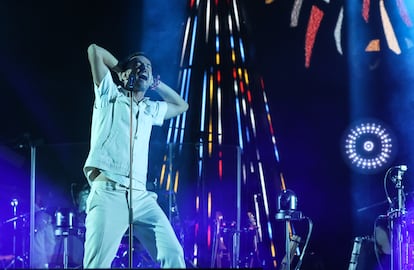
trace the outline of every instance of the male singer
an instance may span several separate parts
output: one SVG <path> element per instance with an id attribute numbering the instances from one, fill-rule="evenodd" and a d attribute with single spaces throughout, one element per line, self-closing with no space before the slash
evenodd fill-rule
<path id="1" fill-rule="evenodd" d="M 153 78 L 151 62 L 144 54 L 138 53 L 131 56 L 122 64 L 107 50 L 93 43 L 87 50 L 93 79 L 95 99 L 93 109 L 91 130 L 90 151 L 84 166 L 84 172 L 91 187 L 86 206 L 84 268 L 110 268 L 122 238 L 129 226 L 130 192 L 132 192 L 132 216 L 133 232 L 152 257 L 163 268 L 185 268 L 185 264 L 183 250 L 167 217 L 157 202 L 155 193 L 146 190 L 149 143 L 152 125 L 162 125 L 163 121 L 181 114 L 188 109 L 188 105 L 174 90 L 158 79 Z M 153 101 L 144 96 L 148 89 L 156 91 L 164 101 Z M 132 165 L 130 163 L 132 150 Z M 132 178 L 132 187 L 129 186 Z"/>

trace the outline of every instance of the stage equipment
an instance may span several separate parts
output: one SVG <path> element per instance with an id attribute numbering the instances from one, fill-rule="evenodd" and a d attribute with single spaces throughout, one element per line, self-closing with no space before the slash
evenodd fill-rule
<path id="1" fill-rule="evenodd" d="M 222 263 L 225 258 L 226 264 L 225 263 L 225 267 L 230 267 L 231 263 L 231 257 L 230 252 L 224 242 L 224 238 L 223 235 L 225 223 L 224 222 L 224 218 L 222 213 L 218 211 L 217 213 L 216 211 L 215 225 L 212 248 L 211 261 L 211 268 L 217 267 L 218 268 L 222 268 Z"/>
<path id="2" fill-rule="evenodd" d="M 387 214 L 390 232 L 391 252 L 391 270 L 404 270 L 413 269 L 413 262 L 412 246 L 414 244 L 410 238 L 407 220 L 407 212 L 405 204 L 406 199 L 404 191 L 403 176 L 408 169 L 407 165 L 401 165 L 397 166 L 394 166 L 388 169 L 384 177 L 384 188 L 388 203 L 389 203 L 389 209 Z M 396 192 L 396 197 L 391 199 L 387 186 L 387 181 L 391 181 L 395 188 Z"/>
<path id="3" fill-rule="evenodd" d="M 133 189 L 132 187 L 133 181 L 133 169 L 132 171 L 133 165 L 133 140 L 134 136 L 133 131 L 133 120 L 134 116 L 133 111 L 133 104 L 134 100 L 133 96 L 133 92 L 136 80 L 135 74 L 137 70 L 133 68 L 129 76 L 127 86 L 129 92 L 130 102 L 130 117 L 129 121 L 130 125 L 129 132 L 129 157 L 130 161 L 129 172 L 129 188 L 128 192 L 129 198 L 128 197 L 129 204 L 128 202 L 129 209 L 128 207 L 129 215 L 129 232 L 128 259 L 129 257 L 128 264 L 129 268 L 133 268 L 133 205 L 132 207 L 133 199 L 132 193 Z M 136 117 L 137 121 L 138 126 L 138 113 Z M 138 111 L 139 114 L 139 108 Z"/>
<path id="4" fill-rule="evenodd" d="M 374 254 L 375 244 L 373 237 L 369 236 L 358 236 L 354 238 L 354 241 L 351 256 L 348 268 L 348 270 L 369 269 L 374 269 L 376 265 L 376 262 Z"/>
<path id="5" fill-rule="evenodd" d="M 63 208 L 65 209 L 60 209 L 56 211 L 55 216 L 56 224 L 55 235 L 58 237 L 62 237 L 63 239 L 63 268 L 66 269 L 68 268 L 69 255 L 68 252 L 68 238 L 70 234 L 74 227 L 74 213 L 71 209 Z"/>
<path id="6" fill-rule="evenodd" d="M 296 265 L 295 270 L 299 270 L 302 264 L 303 258 L 306 252 L 307 247 L 310 239 L 313 227 L 313 223 L 310 218 L 303 216 L 302 212 L 297 209 L 297 204 L 298 202 L 296 194 L 291 190 L 287 189 L 281 191 L 278 197 L 277 204 L 277 209 L 278 211 L 275 216 L 276 220 L 285 221 L 285 257 L 282 262 L 281 269 L 284 270 L 290 270 L 293 257 L 294 253 L 301 253 L 298 261 Z M 301 221 L 306 219 L 308 222 L 308 232 L 307 237 L 301 252 L 299 251 L 300 237 L 293 234 L 292 225 L 292 221 Z"/>
<path id="7" fill-rule="evenodd" d="M 13 198 L 10 203 L 12 207 L 13 217 L 3 222 L 3 224 L 12 223 L 13 225 L 12 248 L 13 258 L 9 264 L 4 269 L 15 268 L 27 268 L 26 262 L 27 263 L 26 257 L 25 244 L 25 238 L 22 234 L 27 222 L 27 214 L 17 215 L 18 211 L 17 209 L 19 202 L 17 198 Z M 17 246 L 18 232 L 20 230 L 22 244 L 21 249 L 22 254 L 18 254 L 17 250 Z M 20 222 L 20 226 L 19 227 L 18 222 Z M 19 263 L 19 266 L 16 264 Z"/>
<path id="8" fill-rule="evenodd" d="M 153 260 L 149 254 L 139 241 L 133 236 L 133 255 L 132 253 L 134 263 L 133 268 L 156 269 L 160 268 L 159 264 Z M 122 239 L 115 257 L 111 264 L 111 268 L 119 268 L 126 269 L 124 268 L 132 269 L 129 266 L 129 249 L 129 232 L 127 232 Z"/>
<path id="9" fill-rule="evenodd" d="M 29 265 L 31 268 L 32 264 L 32 258 L 34 258 L 34 247 L 33 249 L 34 244 L 35 224 L 35 215 L 36 211 L 35 198 L 36 173 L 36 155 L 37 145 L 39 145 L 43 142 L 40 140 L 34 140 L 29 134 L 25 134 L 23 142 L 19 143 L 18 148 L 30 148 L 30 210 L 29 215 L 30 213 L 29 242 Z"/>
<path id="10" fill-rule="evenodd" d="M 222 212 L 218 211 L 216 213 L 213 233 L 214 233 L 212 241 L 212 249 L 210 265 L 211 268 L 247 268 L 262 267 L 260 258 L 259 260 L 258 247 L 258 229 L 255 217 L 252 212 L 248 212 L 247 216 L 249 220 L 249 225 L 239 230 L 236 228 L 238 227 L 235 221 L 228 223 L 225 221 Z M 235 250 L 234 246 L 238 240 L 239 245 L 237 250 L 238 256 L 238 260 L 234 261 L 236 257 L 234 254 Z"/>
<path id="11" fill-rule="evenodd" d="M 396 139 L 390 129 L 385 127 L 385 124 L 377 120 L 365 121 L 359 121 L 351 126 L 345 133 L 343 137 L 343 143 L 342 150 L 344 158 L 350 168 L 359 172 L 370 174 L 376 173 L 392 162 L 396 152 Z"/>
<path id="12" fill-rule="evenodd" d="M 237 230 L 236 222 L 227 223 L 224 219 L 223 215 L 219 210 L 216 215 L 213 233 L 212 248 L 211 255 L 210 268 L 252 268 L 261 266 L 258 251 L 257 225 L 254 217 L 252 213 L 248 211 L 247 215 L 249 219 L 249 226 L 243 228 L 239 230 Z M 234 245 L 238 242 L 239 244 L 237 251 L 238 253 L 238 261 L 234 261 L 236 256 L 234 256 L 235 249 Z"/>

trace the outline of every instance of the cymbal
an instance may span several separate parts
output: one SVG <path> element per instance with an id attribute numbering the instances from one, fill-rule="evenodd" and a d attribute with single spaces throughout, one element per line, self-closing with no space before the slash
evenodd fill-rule
<path id="1" fill-rule="evenodd" d="M 18 216 L 10 218 L 4 221 L 2 224 L 4 224 L 16 221 L 20 219 L 23 219 L 30 215 L 30 212 L 29 212 L 22 214 Z M 42 212 L 40 211 L 44 211 L 47 209 L 43 207 L 44 208 L 40 208 L 40 209 L 35 211 L 35 213 Z"/>

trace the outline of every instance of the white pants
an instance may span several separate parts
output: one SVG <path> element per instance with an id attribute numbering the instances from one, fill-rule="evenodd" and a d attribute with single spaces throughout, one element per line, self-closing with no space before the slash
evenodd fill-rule
<path id="1" fill-rule="evenodd" d="M 84 258 L 84 268 L 110 268 L 112 262 L 115 257 L 122 239 L 129 226 L 128 209 L 129 193 L 128 189 L 112 181 L 93 181 L 92 187 L 86 203 L 86 210 L 87 214 L 85 224 L 86 228 Z M 157 196 L 154 192 L 134 190 L 132 191 L 133 199 L 132 205 L 133 211 L 133 233 L 147 250 L 153 259 L 160 263 L 162 268 L 185 268 L 185 263 L 183 250 L 167 217 L 156 201 Z"/>

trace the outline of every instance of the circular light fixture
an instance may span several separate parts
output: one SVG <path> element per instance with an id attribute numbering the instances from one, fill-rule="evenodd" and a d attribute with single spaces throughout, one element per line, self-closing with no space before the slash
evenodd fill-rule
<path id="1" fill-rule="evenodd" d="M 345 133 L 343 137 L 343 154 L 346 161 L 351 168 L 362 173 L 376 173 L 391 163 L 395 155 L 396 149 L 396 143 L 395 138 L 390 130 L 381 122 L 377 120 L 369 120 L 365 121 L 360 121 L 351 126 Z"/>

